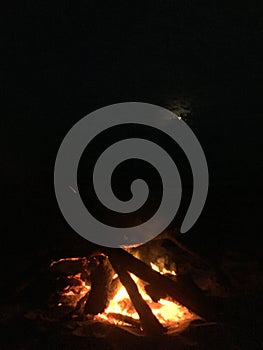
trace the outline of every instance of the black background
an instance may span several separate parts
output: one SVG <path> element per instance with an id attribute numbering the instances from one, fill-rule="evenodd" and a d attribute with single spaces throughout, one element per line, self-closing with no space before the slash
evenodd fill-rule
<path id="1" fill-rule="evenodd" d="M 6 14 L 8 23 L 4 28 L 1 84 L 4 92 L 4 103 L 8 104 L 1 118 L 1 172 L 3 176 L 1 183 L 2 214 L 1 251 L 6 278 L 24 273 L 28 264 L 42 259 L 77 254 L 78 246 L 84 242 L 65 222 L 57 206 L 53 186 L 53 169 L 57 150 L 67 131 L 81 118 L 96 109 L 113 103 L 129 101 L 142 101 L 166 106 L 169 100 L 182 96 L 189 96 L 192 100 L 192 112 L 188 122 L 199 139 L 206 153 L 210 174 L 210 190 L 205 208 L 198 222 L 182 240 L 196 249 L 218 257 L 225 249 L 236 249 L 257 257 L 261 257 L 262 169 L 262 58 L 261 50 L 263 29 L 261 1 L 238 2 L 200 1 L 166 1 L 122 2 L 90 1 L 57 3 L 40 1 L 9 4 Z"/>

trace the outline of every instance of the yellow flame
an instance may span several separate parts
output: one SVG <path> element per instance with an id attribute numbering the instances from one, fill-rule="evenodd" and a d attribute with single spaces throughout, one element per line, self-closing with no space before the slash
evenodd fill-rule
<path id="1" fill-rule="evenodd" d="M 176 273 L 174 270 L 167 270 L 164 266 L 161 271 L 160 268 L 156 265 L 152 263 L 150 263 L 152 269 L 160 273 L 161 274 L 169 274 L 167 273 L 174 275 L 175 277 Z"/>

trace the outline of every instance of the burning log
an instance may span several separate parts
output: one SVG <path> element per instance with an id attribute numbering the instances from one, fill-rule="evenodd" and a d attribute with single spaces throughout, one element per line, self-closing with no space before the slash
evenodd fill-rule
<path id="1" fill-rule="evenodd" d="M 214 312 L 208 298 L 206 298 L 196 286 L 183 280 L 174 281 L 164 276 L 153 270 L 143 262 L 137 259 L 122 249 L 107 249 L 107 253 L 111 262 L 114 263 L 114 268 L 117 269 L 121 266 L 125 266 L 126 270 L 134 274 L 141 279 L 149 284 L 148 291 L 150 290 L 153 295 L 157 298 L 169 296 L 174 300 L 185 306 L 190 310 L 200 316 L 208 320 L 214 320 L 215 318 Z M 119 275 L 121 281 L 124 285 L 126 282 L 126 275 L 124 275 L 124 279 Z M 129 295 L 133 295 L 135 291 L 134 288 L 131 288 Z"/>
<path id="2" fill-rule="evenodd" d="M 129 274 L 123 267 L 118 258 L 116 260 L 116 256 L 114 253 L 110 258 L 111 263 L 118 275 L 122 284 L 124 285 L 135 308 L 140 317 L 141 326 L 146 335 L 160 335 L 165 332 L 165 328 L 161 325 L 157 319 L 153 314 L 150 308 L 139 292 L 138 287 Z"/>
<path id="3" fill-rule="evenodd" d="M 107 305 L 109 299 L 110 287 L 113 277 L 114 272 L 111 266 L 107 257 L 103 254 L 99 254 L 91 257 L 89 266 L 90 270 L 90 275 L 91 289 L 88 296 L 85 306 L 84 313 L 89 314 L 95 315 L 99 313 L 103 312 Z"/>

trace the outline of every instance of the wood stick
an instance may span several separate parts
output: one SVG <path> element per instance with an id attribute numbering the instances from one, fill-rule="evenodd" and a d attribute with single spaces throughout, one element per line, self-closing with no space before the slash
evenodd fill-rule
<path id="1" fill-rule="evenodd" d="M 207 263 L 207 260 L 199 254 L 197 252 L 193 251 L 187 247 L 181 242 L 176 238 L 179 237 L 180 237 L 180 232 L 178 229 L 175 229 L 171 230 L 166 230 L 162 233 L 153 239 L 154 240 L 163 240 L 165 239 L 169 240 L 173 243 L 181 250 L 189 255 L 198 261 L 200 261 L 204 263 Z"/>
<path id="2" fill-rule="evenodd" d="M 116 254 L 110 257 L 110 261 L 112 265 L 119 277 L 121 282 L 125 287 L 134 306 L 140 318 L 141 327 L 146 335 L 160 335 L 165 332 L 165 328 L 161 325 L 157 319 L 153 314 L 150 307 L 142 297 L 135 282 L 133 280 L 129 274 L 121 265 Z"/>
<path id="3" fill-rule="evenodd" d="M 129 316 L 120 314 L 118 313 L 112 313 L 112 312 L 107 314 L 108 317 L 111 317 L 118 321 L 128 324 L 138 329 L 140 329 L 140 321 Z"/>

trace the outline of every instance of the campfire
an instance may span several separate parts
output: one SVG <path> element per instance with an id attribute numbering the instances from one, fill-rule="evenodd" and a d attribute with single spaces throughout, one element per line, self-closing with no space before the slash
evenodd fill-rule
<path id="1" fill-rule="evenodd" d="M 64 253 L 66 257 L 54 259 L 50 265 L 47 275 L 48 281 L 45 299 L 34 308 L 28 309 L 25 315 L 29 326 L 49 338 L 51 334 L 57 338 L 63 349 L 69 340 L 78 349 L 94 348 L 119 349 L 149 348 L 149 344 L 161 349 L 177 347 L 181 349 L 201 348 L 208 349 L 214 348 L 214 344 L 219 345 L 215 348 L 240 349 L 236 346 L 237 338 L 233 334 L 239 314 L 244 324 L 251 304 L 243 313 L 243 299 L 235 297 L 236 290 L 226 292 L 220 276 L 204 257 L 177 241 L 177 237 L 166 232 L 164 235 L 136 248 L 115 249 L 95 246 L 77 246 L 75 252 L 80 252 L 80 257 L 74 257 L 72 249 L 71 257 L 67 257 L 68 252 Z"/>
<path id="2" fill-rule="evenodd" d="M 141 257 L 139 252 L 135 250 L 129 251 L 121 249 L 104 249 L 104 252 L 95 252 L 90 257 L 67 258 L 51 262 L 51 269 L 55 276 L 59 287 L 53 298 L 52 307 L 59 313 L 84 322 L 100 322 L 121 327 L 141 335 L 162 335 L 183 328 L 195 319 L 208 316 L 202 296 L 199 291 L 178 276 L 175 263 L 171 263 L 168 267 L 165 257 L 159 258 L 155 261 L 146 264 Z"/>

